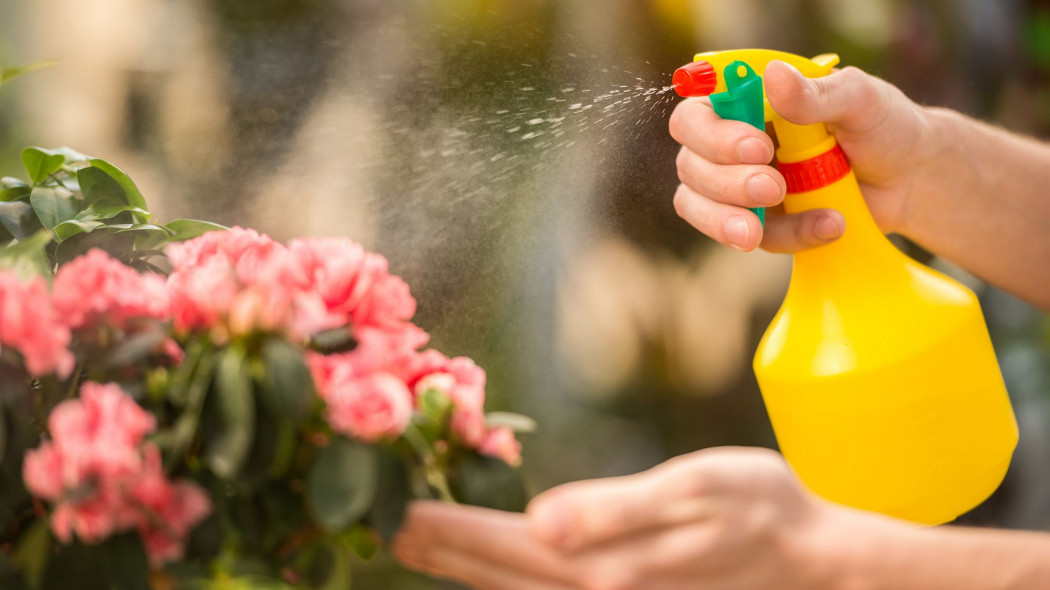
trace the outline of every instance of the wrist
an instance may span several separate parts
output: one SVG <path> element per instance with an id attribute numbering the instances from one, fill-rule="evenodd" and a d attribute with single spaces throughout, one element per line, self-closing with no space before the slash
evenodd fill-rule
<path id="1" fill-rule="evenodd" d="M 952 184 L 957 180 L 972 177 L 961 169 L 969 165 L 963 161 L 959 143 L 965 136 L 958 131 L 969 120 L 958 112 L 947 108 L 918 106 L 921 121 L 914 159 L 913 175 L 905 196 L 897 226 L 897 232 L 913 240 L 922 242 L 923 233 L 929 230 L 925 225 L 941 205 L 940 200 L 946 195 L 958 194 Z"/>
<path id="2" fill-rule="evenodd" d="M 816 590 L 905 590 L 906 586 L 901 586 L 896 571 L 910 559 L 909 555 L 915 551 L 914 535 L 923 531 L 910 524 L 873 514 L 827 504 L 814 525 L 807 558 L 809 571 L 813 574 L 814 584 L 810 587 Z"/>

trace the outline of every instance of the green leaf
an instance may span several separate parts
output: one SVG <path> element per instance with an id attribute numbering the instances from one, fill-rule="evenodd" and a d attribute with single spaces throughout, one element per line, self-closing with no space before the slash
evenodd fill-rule
<path id="1" fill-rule="evenodd" d="M 137 532 L 129 532 L 110 537 L 100 545 L 87 545 L 77 540 L 69 545 L 61 545 L 52 557 L 43 582 L 43 588 L 75 588 L 79 590 L 149 590 L 149 566 L 147 556 Z"/>
<path id="2" fill-rule="evenodd" d="M 77 170 L 77 179 L 88 207 L 77 218 L 82 219 L 100 220 L 113 218 L 122 213 L 129 212 L 136 223 L 145 224 L 151 216 L 133 183 L 128 188 L 129 178 L 125 184 L 109 172 L 94 165 Z M 101 162 L 99 159 L 91 162 Z"/>
<path id="3" fill-rule="evenodd" d="M 345 543 L 363 560 L 369 560 L 375 555 L 378 550 L 378 546 L 372 532 L 368 527 L 362 525 L 358 525 L 353 527 L 346 533 L 342 537 Z"/>
<path id="4" fill-rule="evenodd" d="M 138 233 L 147 232 L 148 233 L 166 237 L 170 236 L 170 230 L 160 225 L 140 223 L 141 224 L 115 224 L 107 225 L 107 227 L 117 228 L 117 233 L 139 232 Z"/>
<path id="5" fill-rule="evenodd" d="M 127 198 L 127 203 L 134 207 L 144 210 L 149 210 L 145 199 L 137 187 L 127 174 L 117 167 L 110 163 L 100 159 L 91 159 L 89 161 L 92 167 L 102 170 L 107 174 L 121 186 Z M 141 220 L 144 222 L 148 220 L 148 218 Z"/>
<path id="6" fill-rule="evenodd" d="M 275 479 L 283 477 L 292 466 L 298 446 L 299 438 L 296 426 L 290 422 L 285 421 L 277 427 L 274 455 L 268 471 L 268 476 Z"/>
<path id="7" fill-rule="evenodd" d="M 74 219 L 61 222 L 53 228 L 56 236 L 56 241 L 60 243 L 73 236 L 82 233 L 90 233 L 94 230 L 105 225 L 102 221 L 83 221 Z"/>
<path id="8" fill-rule="evenodd" d="M 212 231 L 224 231 L 228 229 L 227 227 L 210 222 L 190 219 L 178 219 L 168 223 L 164 226 L 173 233 L 170 239 L 173 242 L 186 241 Z"/>
<path id="9" fill-rule="evenodd" d="M 39 232 L 42 228 L 31 205 L 23 201 L 0 202 L 0 224 L 14 239 L 23 240 Z"/>
<path id="10" fill-rule="evenodd" d="M 112 537 L 106 541 L 105 545 L 107 556 L 107 578 L 114 590 L 146 590 L 150 589 L 149 578 L 149 565 L 147 555 L 138 534 L 133 532 Z"/>
<path id="11" fill-rule="evenodd" d="M 278 445 L 281 434 L 281 427 L 290 425 L 287 421 L 280 417 L 274 417 L 263 408 L 261 404 L 256 404 L 254 408 L 254 434 L 249 452 L 237 472 L 237 482 L 241 489 L 259 489 L 269 482 L 269 473 L 278 453 Z"/>
<path id="12" fill-rule="evenodd" d="M 457 458 L 452 465 L 449 480 L 450 489 L 456 499 L 465 503 L 477 506 L 499 510 L 515 512 L 522 512 L 527 504 L 528 498 L 520 473 L 499 459 L 480 455 L 474 452 L 468 452 Z"/>
<path id="13" fill-rule="evenodd" d="M 395 535 L 401 527 L 411 494 L 409 476 L 404 461 L 391 450 L 383 447 L 377 447 L 376 451 L 379 476 L 375 501 L 367 516 L 366 521 L 380 536 L 386 543 L 391 543 Z M 361 558 L 369 558 L 358 552 Z"/>
<path id="14" fill-rule="evenodd" d="M 206 400 L 209 387 L 213 380 L 215 367 L 215 354 L 210 354 L 211 348 L 199 341 L 194 341 L 187 347 L 186 357 L 175 373 L 169 396 L 177 405 L 183 404 L 183 411 L 169 432 L 165 433 L 162 446 L 167 449 L 165 460 L 166 469 L 171 470 L 184 458 L 197 434 L 203 407 Z"/>
<path id="15" fill-rule="evenodd" d="M 532 433 L 536 431 L 538 427 L 537 423 L 531 418 L 527 416 L 515 413 L 505 412 L 493 412 L 486 415 L 485 419 L 488 427 L 491 428 L 506 427 L 517 433 Z"/>
<path id="16" fill-rule="evenodd" d="M 252 386 L 244 351 L 239 346 L 230 346 L 223 352 L 218 364 L 214 384 L 218 415 L 222 425 L 222 430 L 205 451 L 205 460 L 212 471 L 222 479 L 231 479 L 237 475 L 249 453 L 254 436 L 255 418 L 255 403 Z"/>
<path id="17" fill-rule="evenodd" d="M 52 268 L 45 249 L 51 241 L 51 235 L 46 231 L 41 231 L 26 239 L 0 249 L 0 269 L 13 270 L 22 281 L 42 276 L 47 278 L 51 278 Z"/>
<path id="18" fill-rule="evenodd" d="M 28 174 L 34 185 L 38 184 L 60 169 L 65 160 L 64 156 L 53 151 L 35 147 L 29 147 L 22 150 L 21 157 L 24 166 Z"/>
<path id="19" fill-rule="evenodd" d="M 20 76 L 36 71 L 53 67 L 60 63 L 56 60 L 48 60 L 31 63 L 23 66 L 0 69 L 0 86 L 14 78 Z"/>
<path id="20" fill-rule="evenodd" d="M 89 205 L 77 215 L 76 219 L 81 220 L 98 220 L 102 221 L 109 220 L 123 213 L 127 212 L 132 213 L 133 217 L 150 216 L 149 212 L 126 204 L 120 205 L 108 205 L 96 202 Z M 146 224 L 140 224 L 139 227 L 146 226 L 163 229 L 164 227 Z M 171 233 L 165 230 L 166 234 Z"/>
<path id="21" fill-rule="evenodd" d="M 374 501 L 378 484 L 378 463 L 374 448 L 342 437 L 335 437 L 330 444 L 318 453 L 307 477 L 307 499 L 317 522 L 322 528 L 331 532 L 339 532 L 356 523 L 366 514 Z"/>
<path id="22" fill-rule="evenodd" d="M 264 369 L 264 373 L 259 381 L 259 392 L 263 403 L 269 412 L 276 417 L 283 417 L 297 424 L 301 422 L 307 415 L 315 398 L 311 373 L 305 363 L 302 352 L 283 338 L 271 337 L 265 342 L 260 353 Z"/>
<path id="23" fill-rule="evenodd" d="M 19 542 L 13 558 L 14 563 L 22 570 L 30 587 L 34 589 L 39 588 L 43 579 L 50 553 L 52 539 L 48 524 L 48 519 L 40 518 L 30 526 L 28 530 L 24 532 Z"/>
<path id="24" fill-rule="evenodd" d="M 116 258 L 122 258 L 133 250 L 135 240 L 133 235 L 117 235 L 122 228 L 110 226 L 102 226 L 87 234 L 82 233 L 74 235 L 58 244 L 54 254 L 59 265 L 64 264 L 94 248 L 100 248 Z"/>
<path id="25" fill-rule="evenodd" d="M 24 184 L 20 186 L 13 186 L 0 190 L 0 202 L 6 202 L 23 201 L 28 200 L 31 194 L 31 188 Z"/>
<path id="26" fill-rule="evenodd" d="M 86 167 L 77 171 L 76 176 L 78 182 L 86 203 L 90 205 L 96 203 L 110 207 L 123 205 L 130 206 L 127 194 L 122 186 L 113 178 L 100 168 Z"/>
<path id="27" fill-rule="evenodd" d="M 30 202 L 44 228 L 50 230 L 64 221 L 75 218 L 78 212 L 78 205 L 72 193 L 63 187 L 36 186 L 32 189 Z"/>
<path id="28" fill-rule="evenodd" d="M 59 244 L 56 250 L 56 259 L 60 265 L 65 263 L 85 253 L 94 247 L 102 249 L 113 257 L 127 262 L 138 243 L 147 237 L 163 241 L 168 235 L 167 231 L 159 226 L 148 224 L 108 224 L 94 229 L 90 234 L 80 233 L 72 236 Z"/>

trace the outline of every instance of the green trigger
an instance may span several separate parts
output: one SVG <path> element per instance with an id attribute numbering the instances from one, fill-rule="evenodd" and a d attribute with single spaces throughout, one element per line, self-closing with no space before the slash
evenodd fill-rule
<path id="1" fill-rule="evenodd" d="M 745 122 L 765 132 L 765 114 L 763 84 L 762 79 L 749 65 L 742 61 L 734 61 L 726 67 L 723 73 L 727 88 L 726 92 L 711 95 L 710 100 L 715 111 L 721 118 Z M 754 208 L 750 210 L 755 213 L 764 227 L 765 219 L 765 208 Z"/>

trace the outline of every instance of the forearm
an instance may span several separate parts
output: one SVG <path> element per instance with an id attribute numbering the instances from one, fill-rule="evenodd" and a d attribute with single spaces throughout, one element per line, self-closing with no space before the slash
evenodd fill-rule
<path id="1" fill-rule="evenodd" d="M 929 164 L 916 180 L 907 203 L 901 233 L 933 252 L 959 265 L 979 277 L 1044 309 L 1050 309 L 1050 183 L 1050 146 L 982 123 L 946 109 L 929 109 L 931 152 Z"/>
<path id="2" fill-rule="evenodd" d="M 833 586 L 837 590 L 1044 590 L 1050 587 L 1050 535 L 1038 533 L 974 529 L 956 527 L 922 528 L 882 518 L 865 515 L 857 517 L 852 535 L 840 540 L 838 553 L 839 573 Z"/>

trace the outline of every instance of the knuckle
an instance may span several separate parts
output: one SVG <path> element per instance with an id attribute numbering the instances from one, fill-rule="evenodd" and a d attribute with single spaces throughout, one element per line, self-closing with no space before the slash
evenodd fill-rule
<path id="1" fill-rule="evenodd" d="M 684 219 L 686 218 L 688 210 L 688 200 L 691 196 L 688 189 L 684 185 L 680 185 L 675 194 L 673 199 L 673 203 L 676 214 L 680 217 Z"/>
<path id="2" fill-rule="evenodd" d="M 853 66 L 851 66 L 843 70 L 843 83 L 854 86 L 862 101 L 868 104 L 875 102 L 873 99 L 880 98 L 880 90 L 873 77 L 869 76 L 865 71 Z"/>
<path id="3" fill-rule="evenodd" d="M 793 224 L 793 230 L 792 234 L 795 242 L 802 245 L 805 245 L 811 242 L 809 236 L 814 233 L 810 228 L 814 224 L 808 220 L 804 223 L 799 222 Z"/>
<path id="4" fill-rule="evenodd" d="M 690 164 L 691 162 L 691 157 L 689 152 L 686 148 L 682 148 L 679 153 L 676 159 L 676 164 L 679 180 L 684 183 L 686 182 L 689 175 Z"/>
<path id="5" fill-rule="evenodd" d="M 674 109 L 669 120 L 669 128 L 670 134 L 674 139 L 680 143 L 683 143 L 684 132 L 686 123 L 685 107 L 686 103 L 683 102 Z"/>
<path id="6" fill-rule="evenodd" d="M 736 130 L 733 130 L 726 133 L 719 134 L 711 138 L 708 148 L 709 154 L 707 154 L 710 160 L 727 164 L 739 163 L 738 144 L 748 136 Z"/>
<path id="7" fill-rule="evenodd" d="M 864 71 L 857 67 L 851 65 L 845 67 L 840 70 L 840 76 L 849 83 L 859 83 L 867 80 L 868 76 Z"/>
<path id="8" fill-rule="evenodd" d="M 830 103 L 832 99 L 832 84 L 823 79 L 817 79 L 814 85 L 816 89 L 816 96 L 817 102 L 821 105 L 826 105 Z"/>
<path id="9" fill-rule="evenodd" d="M 731 174 L 728 169 L 724 169 L 725 173 L 713 174 L 711 180 L 714 186 L 715 198 L 720 201 L 731 204 L 743 203 L 750 200 L 747 190 L 747 183 L 750 176 L 741 174 L 744 170 L 737 170 L 734 168 Z"/>
<path id="10" fill-rule="evenodd" d="M 660 487 L 667 491 L 672 498 L 692 498 L 704 495 L 711 491 L 707 474 L 706 464 L 701 453 L 693 453 L 675 457 L 662 464 L 655 473 L 660 479 Z"/>
<path id="11" fill-rule="evenodd" d="M 673 489 L 671 491 L 676 497 L 685 498 L 696 498 L 710 493 L 710 488 L 709 479 L 700 471 L 694 469 L 687 472 L 683 473 L 676 477 L 670 485 Z"/>

